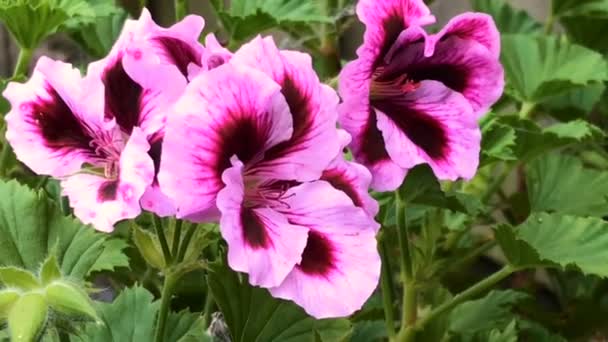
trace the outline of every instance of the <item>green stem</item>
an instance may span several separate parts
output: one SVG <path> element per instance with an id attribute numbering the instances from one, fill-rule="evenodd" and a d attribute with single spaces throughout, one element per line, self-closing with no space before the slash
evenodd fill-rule
<path id="1" fill-rule="evenodd" d="M 165 277 L 163 288 L 161 296 L 161 304 L 159 312 L 158 317 L 155 335 L 155 342 L 163 342 L 164 340 L 165 330 L 167 318 L 170 310 L 171 301 L 175 285 L 178 279 L 178 276 L 170 272 L 168 272 Z"/>
<path id="2" fill-rule="evenodd" d="M 183 19 L 187 14 L 188 13 L 187 2 L 186 0 L 175 0 L 175 7 L 176 21 L 179 21 Z"/>
<path id="3" fill-rule="evenodd" d="M 476 248 L 472 250 L 461 258 L 448 266 L 446 272 L 453 272 L 458 271 L 459 268 L 467 264 L 478 257 L 492 248 L 497 244 L 497 240 L 490 240 L 480 245 Z"/>
<path id="4" fill-rule="evenodd" d="M 175 221 L 175 226 L 172 244 L 171 255 L 175 256 L 176 255 L 178 254 L 178 250 L 181 238 L 181 233 L 183 221 L 179 219 Z"/>
<path id="5" fill-rule="evenodd" d="M 158 237 L 161 247 L 165 261 L 165 265 L 172 265 L 172 259 L 168 244 L 165 236 L 161 219 L 157 215 L 152 214 L 153 218 L 154 227 Z"/>
<path id="6" fill-rule="evenodd" d="M 397 340 L 403 342 L 412 341 L 416 331 L 420 331 L 429 323 L 441 315 L 450 311 L 458 305 L 466 301 L 476 297 L 484 293 L 492 287 L 516 271 L 517 270 L 509 265 L 505 265 L 502 269 L 455 296 L 449 301 L 441 305 L 433 310 L 427 315 L 418 320 L 415 325 L 410 327 L 400 333 Z"/>
<path id="7" fill-rule="evenodd" d="M 402 198 L 398 190 L 396 193 L 396 208 L 397 230 L 401 256 L 400 260 L 402 269 L 403 296 L 402 311 L 401 331 L 414 324 L 417 318 L 417 297 L 416 288 L 413 279 L 413 275 L 412 258 L 405 214 L 406 204 Z"/>
<path id="8" fill-rule="evenodd" d="M 29 49 L 23 48 L 22 47 L 19 53 L 17 63 L 14 70 L 13 74 L 13 78 L 21 75 L 27 75 L 32 57 L 33 51 Z"/>
<path id="9" fill-rule="evenodd" d="M 378 236 L 378 247 L 381 260 L 381 288 L 385 317 L 385 321 L 389 340 L 393 340 L 396 335 L 395 328 L 395 324 L 393 307 L 394 299 L 393 301 L 392 279 L 391 266 L 390 268 L 387 242 L 382 230 Z"/>
<path id="10" fill-rule="evenodd" d="M 212 293 L 211 292 L 209 286 L 207 286 L 207 290 L 204 307 L 203 316 L 203 327 L 207 328 L 209 326 L 211 319 L 212 310 L 214 302 Z"/>
<path id="11" fill-rule="evenodd" d="M 182 261 L 183 261 L 191 240 L 195 232 L 197 227 L 197 223 L 192 223 L 188 230 L 180 247 L 176 260 L 178 263 Z"/>
<path id="12" fill-rule="evenodd" d="M 7 164 L 9 160 L 11 149 L 10 145 L 6 139 L 5 139 L 3 143 L 2 148 L 0 152 L 0 177 L 5 177 L 6 175 Z"/>
<path id="13" fill-rule="evenodd" d="M 534 103 L 528 102 L 524 102 L 521 107 L 520 110 L 519 117 L 523 119 L 528 118 L 529 116 L 535 108 L 536 104 Z"/>

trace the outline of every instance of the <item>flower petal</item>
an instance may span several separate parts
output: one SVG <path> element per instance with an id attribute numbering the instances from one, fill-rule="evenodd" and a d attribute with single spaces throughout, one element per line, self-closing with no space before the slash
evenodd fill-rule
<path id="1" fill-rule="evenodd" d="M 326 181 L 331 184 L 334 188 L 343 192 L 352 200 L 355 206 L 363 208 L 370 217 L 375 217 L 379 209 L 378 204 L 370 195 L 368 190 L 372 180 L 372 175 L 365 167 L 357 163 L 346 161 L 341 157 L 335 160 L 329 168 L 324 171 L 320 179 Z"/>
<path id="2" fill-rule="evenodd" d="M 223 178 L 226 187 L 219 192 L 217 199 L 217 205 L 222 214 L 220 222 L 220 227 L 222 235 L 228 244 L 228 263 L 232 269 L 249 274 L 249 282 L 253 285 L 265 287 L 271 287 L 279 285 L 293 268 L 300 261 L 307 239 L 308 229 L 289 223 L 285 217 L 271 208 L 249 208 L 244 206 L 243 164 L 235 159 L 234 166 L 224 171 Z"/>
<path id="3" fill-rule="evenodd" d="M 406 75 L 409 80 L 416 82 L 424 80 L 433 80 L 442 82 L 445 86 L 464 95 L 470 102 L 473 107 L 476 117 L 483 115 L 491 105 L 499 99 L 504 87 L 504 71 L 498 59 L 483 45 L 473 40 L 465 40 L 454 35 L 440 41 L 433 48 L 429 47 L 431 43 L 418 42 L 413 44 L 402 43 L 401 39 L 407 39 L 407 33 L 404 32 L 390 54 L 391 58 L 383 74 L 388 79 L 395 78 L 401 75 Z M 425 56 L 425 49 L 432 52 L 432 56 Z M 437 35 L 428 39 L 436 39 Z"/>
<path id="4" fill-rule="evenodd" d="M 310 229 L 307 242 L 301 260 L 280 286 L 270 289 L 271 294 L 276 297 L 292 300 L 305 309 L 307 313 L 317 318 L 322 318 L 348 316 L 360 308 L 373 292 L 377 285 L 380 273 L 380 260 L 376 247 L 375 233 L 379 226 L 361 209 L 353 206 L 351 200 L 343 193 L 334 189 L 327 182 L 319 181 L 303 184 L 289 190 L 286 200 L 288 207 L 284 212 L 290 222 Z"/>
<path id="5" fill-rule="evenodd" d="M 341 127 L 351 134 L 352 138 L 352 142 L 349 146 L 352 151 L 355 160 L 368 168 L 372 175 L 371 187 L 377 191 L 392 191 L 399 187 L 403 181 L 407 170 L 396 164 L 390 157 L 386 149 L 384 139 L 381 132 L 378 128 L 375 110 L 369 106 L 369 95 L 365 95 L 357 98 L 352 98 L 350 102 L 344 102 L 339 107 L 339 115 Z"/>
<path id="6" fill-rule="evenodd" d="M 209 218 L 209 211 L 217 213 L 215 206 L 215 196 L 224 186 L 220 176 L 230 165 L 230 158 L 235 155 L 248 166 L 260 160 L 266 150 L 282 141 L 288 140 L 292 133 L 292 123 L 287 104 L 281 94 L 279 85 L 262 73 L 250 68 L 229 63 L 200 75 L 188 85 L 183 96 L 174 108 L 174 113 L 169 117 L 167 130 L 164 142 L 159 180 L 163 191 L 176 201 L 179 217 L 187 217 L 194 220 L 203 220 Z"/>
<path id="7" fill-rule="evenodd" d="M 69 177 L 61 183 L 64 194 L 70 199 L 70 207 L 74 208 L 74 213 L 82 222 L 93 225 L 95 229 L 106 232 L 112 231 L 115 223 L 121 220 L 137 217 L 141 211 L 139 201 L 144 192 L 153 179 L 153 164 L 147 153 L 149 145 L 144 134 L 139 128 L 135 128 L 120 157 L 120 170 L 118 179 L 112 180 L 90 174 L 77 174 Z"/>
<path id="8" fill-rule="evenodd" d="M 81 79 L 79 71 L 68 64 L 41 56 L 28 83 L 22 84 L 11 82 L 3 94 L 9 101 L 12 107 L 6 117 L 7 125 L 6 137 L 19 159 L 36 173 L 62 177 L 78 171 L 83 163 L 94 164 L 97 156 L 93 142 L 97 132 L 112 125 L 103 121 L 103 116 L 100 93 L 104 89 L 91 87 Z"/>
<path id="9" fill-rule="evenodd" d="M 432 16 L 428 7 L 424 4 L 423 0 L 385 0 L 381 1 L 371 0 L 360 0 L 357 6 L 357 14 L 359 18 L 366 26 L 363 45 L 357 52 L 360 57 L 364 54 L 372 56 L 374 68 L 381 64 L 384 57 L 389 51 L 401 32 L 411 26 L 422 26 L 434 23 L 436 19 Z"/>
<path id="10" fill-rule="evenodd" d="M 293 135 L 290 139 L 273 147 L 265 153 L 264 160 L 256 165 L 256 169 L 259 174 L 266 174 L 283 179 L 292 179 L 303 181 L 318 179 L 322 171 L 339 152 L 340 148 L 336 128 L 337 115 L 336 108 L 339 100 L 334 90 L 327 86 L 321 84 L 312 67 L 312 62 L 309 55 L 293 51 L 279 51 L 271 37 L 262 38 L 258 37 L 236 51 L 231 63 L 248 65 L 264 72 L 281 86 L 281 91 L 287 101 L 293 121 Z"/>
<path id="11" fill-rule="evenodd" d="M 460 177 L 469 179 L 473 177 L 478 167 L 481 133 L 469 103 L 463 96 L 449 89 L 439 82 L 435 81 L 423 81 L 418 89 L 407 93 L 402 97 L 396 99 L 379 101 L 372 103 L 377 110 L 378 126 L 386 143 L 386 148 L 392 160 L 400 166 L 407 169 L 422 163 L 429 163 L 438 179 L 454 180 Z"/>
<path id="12" fill-rule="evenodd" d="M 500 34 L 491 16 L 485 13 L 464 13 L 452 18 L 439 33 L 432 35 L 426 45 L 435 45 L 443 39 L 454 36 L 464 40 L 469 40 L 474 41 L 486 47 L 492 56 L 498 60 L 500 53 Z"/>

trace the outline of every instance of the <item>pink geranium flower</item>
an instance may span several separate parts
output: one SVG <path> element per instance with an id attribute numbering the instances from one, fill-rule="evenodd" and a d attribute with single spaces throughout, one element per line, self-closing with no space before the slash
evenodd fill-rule
<path id="1" fill-rule="evenodd" d="M 310 57 L 301 53 L 278 50 L 271 38 L 257 38 L 236 52 L 230 61 L 198 76 L 190 83 L 169 120 L 159 176 L 161 188 L 175 200 L 179 216 L 198 221 L 214 219 L 219 216 L 221 233 L 228 244 L 228 262 L 232 269 L 247 273 L 252 284 L 269 288 L 273 295 L 293 300 L 316 317 L 345 316 L 359 308 L 374 290 L 378 280 L 380 263 L 374 238 L 378 225 L 364 209 L 375 210 L 372 203 L 354 203 L 353 199 L 322 179 L 324 172 L 341 161 L 335 161 L 341 149 L 336 122 L 337 97 L 331 88 L 321 84 L 312 69 Z"/>
<path id="2" fill-rule="evenodd" d="M 498 59 L 500 45 L 498 32 L 491 18 L 486 14 L 469 13 L 455 17 L 438 34 L 428 35 L 421 27 L 435 21 L 422 0 L 391 0 L 381 1 L 361 0 L 357 7 L 358 16 L 366 26 L 363 44 L 357 52 L 359 58 L 345 66 L 340 76 L 340 93 L 344 102 L 340 108 L 340 124 L 352 135 L 353 140 L 350 146 L 357 161 L 367 166 L 373 174 L 372 188 L 380 191 L 393 190 L 401 184 L 408 170 L 417 164 L 428 163 L 438 178 L 450 180 L 473 177 L 477 169 L 481 135 L 476 121 L 501 95 L 504 83 L 503 71 Z"/>

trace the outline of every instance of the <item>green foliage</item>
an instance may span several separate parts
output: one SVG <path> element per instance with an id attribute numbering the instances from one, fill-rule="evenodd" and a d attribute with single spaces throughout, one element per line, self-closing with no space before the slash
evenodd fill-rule
<path id="1" fill-rule="evenodd" d="M 15 302 L 8 316 L 8 323 L 11 339 L 11 341 L 20 342 L 28 342 L 35 341 L 41 334 L 48 317 L 48 309 L 45 297 L 42 293 L 32 292 L 23 295 Z"/>
<path id="2" fill-rule="evenodd" d="M 502 35 L 502 60 L 505 70 L 508 84 L 507 91 L 520 101 L 528 103 L 539 103 L 551 96 L 564 93 L 578 87 L 587 86 L 595 82 L 601 82 L 608 79 L 608 64 L 601 55 L 584 47 L 551 37 L 532 37 L 528 35 Z"/>
<path id="3" fill-rule="evenodd" d="M 41 192 L 36 192 L 13 181 L 0 183 L 0 265 L 7 266 L 14 266 L 36 272 L 52 250 L 55 253 L 63 275 L 79 279 L 86 278 L 92 271 L 112 270 L 117 267 L 123 267 L 128 266 L 128 259 L 122 252 L 126 244 L 121 241 L 95 231 L 90 227 L 85 226 L 74 219 L 63 216 L 60 209 Z"/>
<path id="4" fill-rule="evenodd" d="M 526 11 L 515 9 L 503 0 L 472 0 L 472 6 L 475 11 L 488 13 L 493 17 L 499 30 L 503 34 L 511 34 L 520 33 L 535 34 L 540 33 L 542 28 L 541 24 L 531 17 Z"/>
<path id="5" fill-rule="evenodd" d="M 31 50 L 35 49 L 47 36 L 55 32 L 63 25 L 70 21 L 74 23 L 85 22 L 95 17 L 95 9 L 83 0 L 0 0 L 0 20 L 4 22 L 6 26 L 21 47 Z"/>
<path id="6" fill-rule="evenodd" d="M 112 46 L 117 39 L 128 16 L 125 10 L 114 5 L 114 1 L 110 0 L 87 0 L 95 10 L 96 16 L 87 22 L 81 23 L 75 23 L 68 26 L 70 36 L 84 48 L 92 57 L 101 58 L 105 56 L 110 50 Z"/>
<path id="7" fill-rule="evenodd" d="M 514 149 L 517 136 L 514 128 L 508 125 L 502 124 L 500 123 L 500 119 L 490 112 L 481 122 L 482 136 L 481 152 L 480 167 L 497 161 L 509 161 L 517 159 Z"/>
<path id="8" fill-rule="evenodd" d="M 215 301 L 222 312 L 230 330 L 233 342 L 257 341 L 312 341 L 317 334 L 321 341 L 338 341 L 349 333 L 351 326 L 350 321 L 343 319 L 332 319 L 316 320 L 308 316 L 301 308 L 290 302 L 273 298 L 265 289 L 250 286 L 241 276 L 229 269 L 222 263 L 218 262 L 213 265 L 208 278 L 208 284 L 213 294 Z"/>
<path id="9" fill-rule="evenodd" d="M 516 229 L 510 229 L 505 226 L 499 228 L 497 232 L 497 238 L 510 263 L 518 267 L 531 267 L 541 265 L 551 267 L 558 265 L 562 267 L 575 266 L 586 274 L 591 274 L 606 277 L 608 273 L 608 267 L 604 261 L 608 256 L 608 222 L 595 218 L 587 218 L 558 214 L 534 213 Z"/>
<path id="10" fill-rule="evenodd" d="M 597 170 L 584 168 L 581 161 L 576 158 L 562 154 L 549 154 L 541 157 L 531 162 L 527 168 L 527 187 L 531 210 L 536 212 L 549 211 L 582 216 L 604 216 L 608 211 L 608 173 Z"/>
<path id="11" fill-rule="evenodd" d="M 274 28 L 289 28 L 295 25 L 302 24 L 309 25 L 323 23 L 332 23 L 332 18 L 324 14 L 319 3 L 310 1 L 288 0 L 241 0 L 231 1 L 227 8 L 222 0 L 213 0 L 212 2 L 225 28 L 228 32 L 231 38 L 240 41 L 244 40 L 266 30 Z"/>
<path id="12" fill-rule="evenodd" d="M 97 307 L 102 324 L 96 323 L 91 323 L 87 325 L 82 333 L 72 337 L 72 341 L 93 342 L 111 341 L 118 342 L 153 341 L 157 315 L 160 305 L 148 291 L 141 287 L 124 289 L 112 303 L 97 303 Z M 185 311 L 177 313 L 170 312 L 165 337 L 162 341 L 173 342 L 202 341 L 211 341 L 204 331 L 200 317 L 195 314 Z"/>
<path id="13" fill-rule="evenodd" d="M 449 330 L 451 334 L 459 335 L 463 338 L 470 338 L 481 333 L 487 333 L 492 331 L 491 335 L 502 336 L 498 332 L 503 329 L 507 328 L 515 317 L 512 311 L 513 306 L 527 297 L 524 293 L 508 290 L 504 291 L 493 291 L 489 293 L 484 297 L 480 299 L 466 302 L 461 304 L 454 309 L 450 315 Z M 501 329 L 494 333 L 493 329 Z"/>

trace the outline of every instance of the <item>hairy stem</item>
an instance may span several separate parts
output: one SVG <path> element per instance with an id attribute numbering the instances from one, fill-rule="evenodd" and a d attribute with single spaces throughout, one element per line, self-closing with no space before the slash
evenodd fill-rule
<path id="1" fill-rule="evenodd" d="M 159 240 L 165 261 L 165 265 L 172 265 L 172 259 L 168 244 L 165 236 L 161 219 L 152 213 L 153 217 L 153 224 Z"/>
<path id="2" fill-rule="evenodd" d="M 168 272 L 165 277 L 164 283 L 161 296 L 161 304 L 158 316 L 157 324 L 155 334 L 155 342 L 163 342 L 164 340 L 165 330 L 167 318 L 170 310 L 171 300 L 173 295 L 173 291 L 178 278 L 178 276 L 170 272 Z"/>
<path id="3" fill-rule="evenodd" d="M 23 75 L 27 75 L 32 57 L 33 51 L 29 49 L 23 48 L 21 48 L 18 57 L 17 63 L 14 70 L 13 75 L 13 77 L 15 77 Z"/>
<path id="4" fill-rule="evenodd" d="M 416 331 L 420 331 L 429 323 L 441 315 L 450 311 L 458 305 L 466 301 L 476 297 L 486 292 L 492 287 L 513 273 L 516 269 L 509 265 L 505 265 L 502 269 L 455 296 L 450 300 L 434 309 L 427 315 L 418 320 L 415 325 L 411 326 L 406 329 L 401 331 L 397 339 L 399 341 L 406 342 L 415 340 L 414 339 Z"/>
<path id="5" fill-rule="evenodd" d="M 417 318 L 417 294 L 415 285 L 413 280 L 413 271 L 411 250 L 405 214 L 406 204 L 398 190 L 396 193 L 396 202 L 397 230 L 401 256 L 400 259 L 402 273 L 403 293 L 401 331 L 414 324 Z"/>
<path id="6" fill-rule="evenodd" d="M 181 238 L 181 233 L 183 222 L 183 221 L 179 219 L 175 221 L 175 226 L 173 238 L 171 251 L 171 255 L 176 256 L 178 253 L 179 246 Z"/>
<path id="7" fill-rule="evenodd" d="M 179 250 L 176 260 L 178 263 L 182 261 L 183 261 L 191 240 L 195 232 L 197 227 L 197 223 L 192 223 L 185 235 Z"/>
<path id="8" fill-rule="evenodd" d="M 388 248 L 386 239 L 381 231 L 378 237 L 378 247 L 381 260 L 381 290 L 383 302 L 386 326 L 389 339 L 392 340 L 396 335 L 393 308 L 394 299 L 392 285 L 392 274 L 389 262 Z"/>

